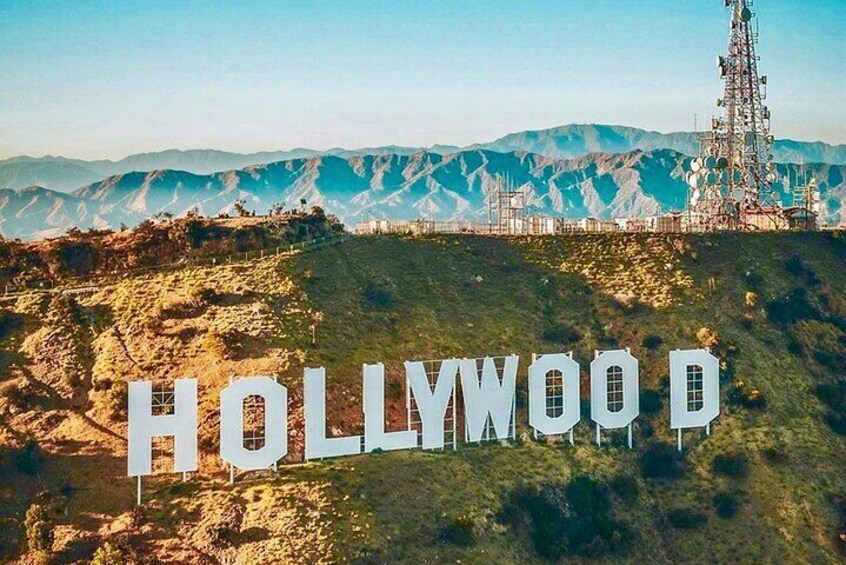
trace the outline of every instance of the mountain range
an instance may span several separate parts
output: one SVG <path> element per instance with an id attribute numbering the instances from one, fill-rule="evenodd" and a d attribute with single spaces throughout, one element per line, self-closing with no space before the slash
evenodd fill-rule
<path id="1" fill-rule="evenodd" d="M 571 159 L 594 153 L 621 153 L 670 149 L 686 155 L 698 155 L 698 133 L 684 132 L 667 134 L 622 126 L 592 125 L 567 125 L 550 129 L 513 133 L 491 142 L 475 144 L 464 148 L 442 145 L 423 148 L 395 146 L 371 147 L 350 150 L 337 147 L 323 151 L 301 148 L 244 154 L 213 150 L 171 150 L 133 155 L 117 161 L 101 160 L 89 161 L 50 156 L 36 158 L 21 156 L 0 161 L 0 186 L 17 190 L 32 186 L 40 186 L 66 193 L 108 177 L 140 171 L 175 170 L 204 175 L 282 161 L 327 156 L 334 156 L 347 159 L 367 155 L 394 155 L 407 156 L 423 152 L 445 155 L 467 150 L 485 150 L 506 153 L 523 151 L 558 159 Z M 835 165 L 846 165 L 846 145 L 830 145 L 825 143 L 777 140 L 773 149 L 774 160 L 783 163 L 825 163 Z"/>
<path id="2" fill-rule="evenodd" d="M 418 218 L 486 220 L 490 195 L 497 177 L 505 176 L 527 195 L 528 212 L 563 217 L 634 217 L 684 209 L 688 190 L 683 178 L 691 158 L 673 149 L 637 150 L 621 153 L 595 153 L 566 160 L 524 151 L 502 152 L 478 148 L 445 154 L 427 151 L 346 156 L 322 155 L 284 160 L 204 175 L 169 169 L 113 175 L 69 193 L 39 187 L 0 190 L 0 229 L 5 237 L 35 238 L 58 235 L 70 227 L 116 228 L 122 224 L 132 225 L 158 213 L 184 214 L 193 208 L 207 215 L 232 212 L 235 200 L 243 200 L 247 208 L 262 214 L 278 203 L 290 210 L 304 200 L 340 217 L 347 224 L 371 218 L 406 219 Z M 846 220 L 842 203 L 846 198 L 846 165 L 809 164 L 806 173 L 818 179 L 823 198 L 823 218 L 835 224 Z M 787 186 L 801 174 L 799 164 L 779 164 L 777 185 L 786 203 L 792 201 Z"/>

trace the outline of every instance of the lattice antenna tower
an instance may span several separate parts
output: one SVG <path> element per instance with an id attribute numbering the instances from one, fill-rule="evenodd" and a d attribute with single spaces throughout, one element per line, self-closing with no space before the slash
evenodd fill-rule
<path id="1" fill-rule="evenodd" d="M 511 235 L 523 233 L 523 226 L 526 203 L 526 196 L 523 190 L 515 190 L 511 179 L 506 175 L 505 177 L 499 176 L 497 182 L 497 223 L 496 225 L 497 233 L 501 235 Z"/>
<path id="2" fill-rule="evenodd" d="M 712 118 L 711 130 L 700 136 L 700 156 L 692 162 L 687 178 L 690 187 L 689 210 L 692 221 L 706 231 L 722 229 L 751 229 L 748 218 L 751 214 L 773 216 L 773 223 L 782 214 L 780 194 L 772 188 L 776 177 L 772 153 L 774 138 L 770 132 L 770 110 L 762 103 L 766 98 L 767 77 L 759 74 L 756 50 L 758 35 L 752 0 L 722 0 L 731 11 L 730 36 L 727 54 L 718 57 L 717 63 L 724 85 L 723 95 L 716 103 L 722 110 L 722 116 Z"/>

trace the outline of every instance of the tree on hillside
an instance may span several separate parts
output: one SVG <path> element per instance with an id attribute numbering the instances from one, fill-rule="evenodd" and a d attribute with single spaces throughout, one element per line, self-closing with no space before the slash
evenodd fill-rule
<path id="1" fill-rule="evenodd" d="M 27 511 L 25 519 L 25 528 L 28 546 L 33 553 L 40 554 L 49 552 L 52 548 L 54 535 L 49 520 L 48 512 L 40 504 L 33 504 Z"/>
<path id="2" fill-rule="evenodd" d="M 239 199 L 234 202 L 233 207 L 235 211 L 239 217 L 246 217 L 250 216 L 250 211 L 245 207 L 246 202 L 242 199 Z"/>
<path id="3" fill-rule="evenodd" d="M 126 563 L 126 560 L 118 547 L 107 541 L 101 546 L 95 552 L 90 565 L 122 565 Z"/>

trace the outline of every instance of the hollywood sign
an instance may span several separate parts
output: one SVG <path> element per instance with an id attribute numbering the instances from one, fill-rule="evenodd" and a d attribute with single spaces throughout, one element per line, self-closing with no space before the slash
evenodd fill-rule
<path id="1" fill-rule="evenodd" d="M 363 365 L 363 398 L 364 436 L 328 437 L 326 427 L 325 368 L 305 368 L 303 396 L 305 426 L 304 457 L 305 461 L 383 451 L 414 449 L 434 450 L 446 448 L 447 420 L 451 420 L 453 449 L 458 445 L 455 436 L 457 381 L 460 385 L 465 443 L 513 439 L 516 434 L 516 385 L 519 357 L 514 355 L 496 359 L 449 359 L 433 363 L 405 362 L 406 394 L 409 416 L 406 430 L 387 431 L 385 413 L 385 365 Z M 230 467 L 231 478 L 235 468 L 245 471 L 273 468 L 288 454 L 288 389 L 269 376 L 235 378 L 220 393 L 220 456 Z M 128 475 L 138 477 L 138 497 L 140 502 L 140 477 L 152 474 L 153 438 L 173 437 L 174 471 L 185 473 L 197 471 L 197 379 L 178 379 L 166 398 L 164 413 L 155 414 L 153 384 L 149 381 L 129 382 L 128 437 Z M 569 353 L 534 356 L 528 371 L 528 422 L 536 436 L 568 436 L 573 443 L 573 429 L 581 419 L 580 392 L 580 366 Z M 719 414 L 719 361 L 706 349 L 671 351 L 669 357 L 670 395 L 670 427 L 678 432 L 678 448 L 682 448 L 682 429 L 703 428 L 710 434 L 710 424 Z M 632 447 L 632 424 L 639 414 L 639 363 L 627 350 L 597 352 L 590 366 L 590 418 L 596 425 L 596 442 L 601 444 L 601 429 L 628 429 L 628 445 Z M 260 398 L 263 404 L 263 428 L 258 445 L 245 441 L 245 400 Z M 412 406 L 416 416 L 412 426 Z"/>

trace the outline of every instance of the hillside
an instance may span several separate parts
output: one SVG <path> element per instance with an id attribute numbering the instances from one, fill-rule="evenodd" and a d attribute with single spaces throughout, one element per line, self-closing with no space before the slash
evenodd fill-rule
<path id="1" fill-rule="evenodd" d="M 0 397 L 0 557 L 30 563 L 37 557 L 25 551 L 24 512 L 36 501 L 55 536 L 48 545 L 55 563 L 88 562 L 96 548 L 106 546 L 134 562 L 546 563 L 562 558 L 575 563 L 842 562 L 846 527 L 846 480 L 842 460 L 846 430 L 846 238 L 835 234 L 643 236 L 500 239 L 471 237 L 357 238 L 309 253 L 127 277 L 76 296 L 29 294 L 6 303 L 2 312 L 2 393 Z M 641 362 L 642 414 L 636 423 L 634 451 L 609 432 L 602 448 L 596 448 L 585 410 L 573 446 L 531 440 L 523 401 L 518 399 L 517 442 L 437 453 L 397 452 L 281 467 L 278 472 L 243 476 L 232 486 L 217 454 L 217 393 L 232 375 L 276 375 L 290 391 L 292 460 L 302 452 L 301 380 L 303 367 L 326 366 L 332 433 L 358 433 L 361 429 L 361 363 L 386 363 L 390 430 L 405 424 L 402 361 L 515 353 L 521 356 L 517 399 L 525 398 L 526 364 L 531 354 L 573 350 L 582 367 L 583 400 L 587 400 L 587 366 L 595 350 L 629 346 Z M 170 379 L 192 375 L 200 380 L 201 472 L 184 483 L 175 474 L 145 481 L 143 510 L 133 511 L 135 481 L 125 478 L 125 392 L 128 379 Z M 667 411 L 667 356 L 670 349 L 709 346 L 722 358 L 722 412 L 709 437 L 689 431 L 682 458 L 674 455 Z"/>
<path id="2" fill-rule="evenodd" d="M 572 124 L 548 129 L 513 133 L 493 141 L 477 143 L 464 148 L 448 145 L 435 145 L 431 147 L 404 147 L 394 145 L 353 149 L 335 148 L 324 150 L 297 148 L 285 151 L 268 151 L 243 154 L 210 149 L 169 150 L 131 155 L 117 161 L 72 159 L 55 156 L 34 157 L 22 156 L 0 160 L 0 186 L 17 190 L 32 186 L 41 186 L 62 192 L 69 192 L 106 177 L 168 169 L 201 175 L 288 160 L 332 156 L 348 159 L 355 157 L 385 155 L 405 156 L 425 152 L 443 155 L 480 149 L 504 153 L 517 152 L 531 152 L 557 159 L 571 159 L 594 153 L 623 153 L 669 149 L 691 156 L 698 155 L 699 145 L 697 134 L 690 132 L 662 133 L 621 126 L 590 124 Z M 833 165 L 846 165 L 846 145 L 830 145 L 825 143 L 788 140 L 777 140 L 773 152 L 776 161 L 786 163 L 825 163 Z"/>
<path id="3" fill-rule="evenodd" d="M 194 209 L 209 216 L 232 212 L 235 200 L 244 200 L 247 208 L 262 215 L 279 203 L 287 209 L 297 208 L 303 200 L 341 218 L 348 225 L 371 218 L 412 220 L 418 218 L 488 220 L 488 203 L 499 177 L 506 177 L 527 195 L 528 212 L 572 219 L 646 216 L 684 209 L 688 191 L 684 178 L 690 158 L 671 150 L 637 151 L 626 153 L 598 153 L 564 161 L 526 152 L 501 153 L 479 149 L 451 154 L 423 153 L 349 157 L 326 156 L 290 160 L 207 175 L 168 170 L 114 176 L 81 188 L 70 195 L 33 187 L 18 192 L 0 190 L 0 231 L 6 238 L 34 238 L 59 235 L 69 227 L 117 229 L 122 223 L 132 227 L 144 219 L 160 213 L 183 215 Z M 846 166 L 808 164 L 807 175 L 817 177 L 823 199 L 823 219 L 835 226 L 846 219 Z M 799 165 L 779 164 L 777 187 L 787 204 L 793 202 L 786 183 L 795 184 L 799 176 Z"/>

